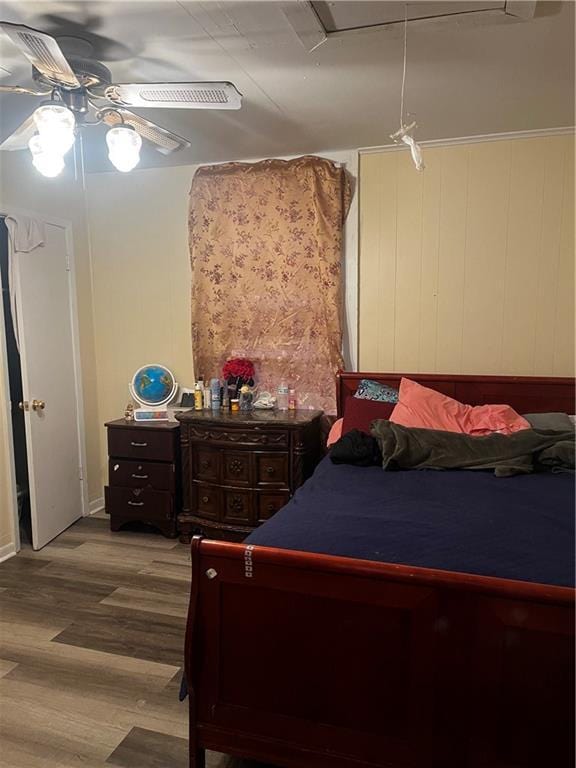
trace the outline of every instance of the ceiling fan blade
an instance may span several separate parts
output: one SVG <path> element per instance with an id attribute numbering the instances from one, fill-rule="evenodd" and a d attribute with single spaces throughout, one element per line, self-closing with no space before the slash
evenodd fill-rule
<path id="1" fill-rule="evenodd" d="M 56 40 L 51 36 L 39 31 L 23 25 L 19 25 L 7 22 L 0 22 L 0 27 L 38 71 L 54 84 L 69 88 L 79 88 L 80 84 L 59 46 Z"/>
<path id="2" fill-rule="evenodd" d="M 120 108 L 113 111 L 104 111 L 102 115 L 103 122 L 110 126 L 116 126 L 123 122 L 131 126 L 145 139 L 151 142 L 159 152 L 165 155 L 171 154 L 173 152 L 190 146 L 190 142 L 186 139 L 148 120 L 125 109 Z"/>
<path id="3" fill-rule="evenodd" d="M 112 84 L 105 89 L 105 97 L 117 105 L 161 108 L 206 109 L 240 109 L 242 96 L 233 84 L 229 82 L 191 82 L 157 83 L 123 84 Z"/>
<path id="4" fill-rule="evenodd" d="M 11 93 L 28 94 L 38 96 L 48 95 L 51 93 L 51 89 L 47 90 L 43 90 L 33 89 L 27 87 L 16 85 L 0 85 L 0 93 Z"/>
<path id="5" fill-rule="evenodd" d="M 26 149 L 31 138 L 37 131 L 36 124 L 32 114 L 15 130 L 0 146 L 0 150 L 12 151 Z"/>

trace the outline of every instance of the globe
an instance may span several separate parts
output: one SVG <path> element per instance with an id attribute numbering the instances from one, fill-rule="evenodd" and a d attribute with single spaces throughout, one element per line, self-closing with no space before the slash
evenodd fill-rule
<path id="1" fill-rule="evenodd" d="M 177 386 L 174 375 L 168 368 L 158 364 L 148 364 L 138 369 L 134 375 L 131 384 L 131 392 L 136 400 L 145 406 L 159 406 L 168 403 L 175 395 Z"/>

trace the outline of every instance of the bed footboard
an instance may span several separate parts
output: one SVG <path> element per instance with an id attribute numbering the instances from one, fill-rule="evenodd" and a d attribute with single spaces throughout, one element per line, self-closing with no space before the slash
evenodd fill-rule
<path id="1" fill-rule="evenodd" d="M 206 748 L 293 768 L 524 768 L 530 766 L 572 767 L 573 591 L 569 589 L 231 543 L 206 541 L 196 537 L 192 543 L 192 589 L 186 641 L 186 672 L 190 696 L 190 766 L 201 768 Z"/>

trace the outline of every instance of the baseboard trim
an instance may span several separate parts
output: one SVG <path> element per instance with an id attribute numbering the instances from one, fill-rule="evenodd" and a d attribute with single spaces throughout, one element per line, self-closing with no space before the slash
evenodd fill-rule
<path id="1" fill-rule="evenodd" d="M 94 500 L 89 503 L 88 515 L 92 515 L 103 510 L 105 506 L 103 497 Z"/>
<path id="2" fill-rule="evenodd" d="M 12 557 L 17 554 L 15 545 L 16 544 L 13 543 L 0 547 L 0 563 Z"/>

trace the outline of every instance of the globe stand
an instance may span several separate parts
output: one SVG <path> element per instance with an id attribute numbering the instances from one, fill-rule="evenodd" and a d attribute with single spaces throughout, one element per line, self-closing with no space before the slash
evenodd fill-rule
<path id="1" fill-rule="evenodd" d="M 166 409 L 150 409 L 143 407 L 134 409 L 133 413 L 135 421 L 141 422 L 142 421 L 169 421 L 168 410 Z"/>
<path id="2" fill-rule="evenodd" d="M 134 409 L 134 420 L 139 422 L 154 421 L 169 421 L 167 406 L 176 398 L 179 387 L 171 371 L 163 366 L 156 364 L 148 364 L 137 370 L 128 386 L 130 395 L 140 407 Z M 159 388 L 158 381 L 152 378 L 160 376 L 160 385 L 164 391 L 156 393 Z M 142 380 L 147 378 L 149 382 L 147 386 L 142 384 Z M 166 381 L 161 381 L 163 376 Z M 146 390 L 150 390 L 147 394 Z"/>

